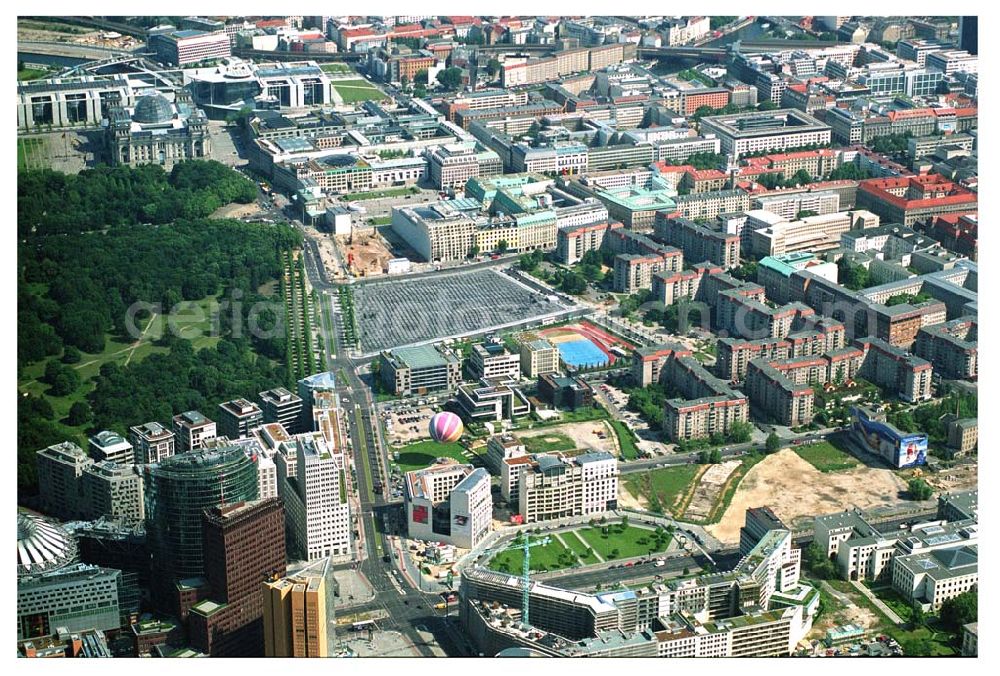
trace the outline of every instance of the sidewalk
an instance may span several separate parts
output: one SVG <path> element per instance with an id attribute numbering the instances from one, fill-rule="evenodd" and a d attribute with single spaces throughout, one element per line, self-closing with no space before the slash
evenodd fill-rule
<path id="1" fill-rule="evenodd" d="M 338 608 L 348 608 L 366 604 L 375 599 L 376 595 L 375 590 L 361 570 L 334 570 L 333 575 L 338 585 L 340 594 Z"/>
<path id="2" fill-rule="evenodd" d="M 875 605 L 892 621 L 899 626 L 903 626 L 905 623 L 896 613 L 863 584 L 856 580 L 852 580 L 851 584 Z"/>

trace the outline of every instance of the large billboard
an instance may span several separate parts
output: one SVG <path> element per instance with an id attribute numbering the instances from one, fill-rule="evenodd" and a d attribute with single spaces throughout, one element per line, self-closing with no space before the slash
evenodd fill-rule
<path id="1" fill-rule="evenodd" d="M 896 468 L 912 467 L 926 464 L 928 447 L 927 436 L 923 434 L 904 434 L 892 425 L 874 418 L 865 408 L 852 408 L 853 430 L 867 450 L 881 457 Z"/>

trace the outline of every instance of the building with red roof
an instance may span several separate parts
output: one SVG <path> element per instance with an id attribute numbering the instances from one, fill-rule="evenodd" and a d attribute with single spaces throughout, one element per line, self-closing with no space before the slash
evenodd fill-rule
<path id="1" fill-rule="evenodd" d="M 927 222 L 937 216 L 954 213 L 968 213 L 977 209 L 978 195 L 937 174 L 928 174 L 921 176 L 912 176 L 864 180 L 858 184 L 857 205 L 878 215 L 885 223 L 898 223 L 909 226 L 919 222 Z"/>

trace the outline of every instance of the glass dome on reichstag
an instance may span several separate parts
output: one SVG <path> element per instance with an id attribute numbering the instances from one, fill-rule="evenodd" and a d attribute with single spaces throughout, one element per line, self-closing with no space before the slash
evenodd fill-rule
<path id="1" fill-rule="evenodd" d="M 144 124 L 155 124 L 167 122 L 172 119 L 174 114 L 172 104 L 162 95 L 157 93 L 141 96 L 136 103 L 132 117 L 133 121 Z"/>

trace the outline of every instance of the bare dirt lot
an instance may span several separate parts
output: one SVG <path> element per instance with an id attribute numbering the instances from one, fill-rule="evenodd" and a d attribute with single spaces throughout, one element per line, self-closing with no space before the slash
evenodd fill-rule
<path id="1" fill-rule="evenodd" d="M 971 489 L 978 487 L 978 463 L 943 470 L 936 474 L 927 475 L 927 480 L 935 489 L 946 492 Z"/>
<path id="2" fill-rule="evenodd" d="M 316 241 L 324 268 L 328 279 L 341 279 L 345 276 L 341 265 L 338 263 L 334 249 L 335 244 L 333 238 L 312 228 L 305 228 L 304 231 L 306 237 Z"/>
<path id="3" fill-rule="evenodd" d="M 578 449 L 591 449 L 597 451 L 606 451 L 614 455 L 618 454 L 614 432 L 605 421 L 593 421 L 589 422 L 569 423 L 561 425 L 548 426 L 530 430 L 517 430 L 517 436 L 523 438 L 545 437 L 560 434 L 564 435 L 572 440 Z M 594 431 L 603 430 L 603 438 Z"/>
<path id="4" fill-rule="evenodd" d="M 847 624 L 852 624 L 871 630 L 880 624 L 880 618 L 874 613 L 866 608 L 859 607 L 848 596 L 837 591 L 824 582 L 820 582 L 824 589 L 834 597 L 841 605 L 831 612 L 825 612 L 822 616 L 813 626 L 808 635 L 809 638 L 819 639 L 825 636 L 827 630 Z"/>
<path id="5" fill-rule="evenodd" d="M 261 211 L 258 204 L 256 202 L 248 204 L 229 204 L 221 207 L 211 214 L 211 218 L 241 218 L 256 215 Z"/>
<path id="6" fill-rule="evenodd" d="M 685 511 L 684 516 L 696 520 L 702 520 L 707 519 L 729 477 L 741 463 L 739 459 L 723 463 L 712 465 L 702 475 L 689 505 Z"/>
<path id="7" fill-rule="evenodd" d="M 415 407 L 411 409 L 407 409 L 407 413 L 395 412 L 390 414 L 390 425 L 392 432 L 387 434 L 390 444 L 404 444 L 431 438 L 428 431 L 428 422 L 435 412 L 432 407 Z"/>
<path id="8" fill-rule="evenodd" d="M 383 239 L 377 233 L 372 234 L 373 230 L 356 232 L 353 238 L 353 243 L 348 236 L 337 237 L 337 244 L 342 254 L 343 259 L 351 261 L 350 266 L 351 272 L 356 276 L 370 277 L 385 274 L 388 260 L 394 257 Z"/>
<path id="9" fill-rule="evenodd" d="M 719 523 L 706 529 L 722 542 L 734 543 L 739 541 L 739 529 L 744 525 L 745 511 L 748 507 L 768 506 L 790 527 L 797 527 L 815 515 L 834 512 L 855 506 L 864 509 L 897 503 L 899 492 L 905 490 L 905 481 L 890 469 L 863 467 L 849 471 L 822 473 L 791 450 L 786 448 L 766 458 L 753 467 L 742 481 L 725 513 Z"/>

